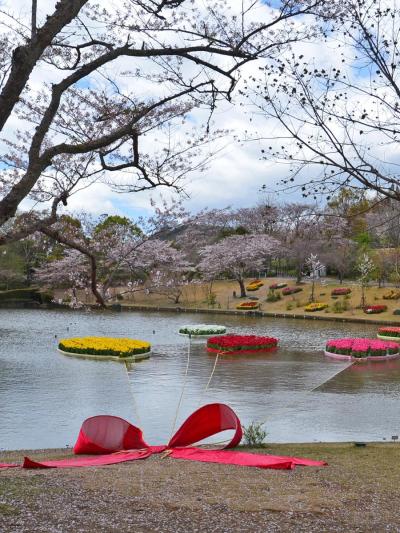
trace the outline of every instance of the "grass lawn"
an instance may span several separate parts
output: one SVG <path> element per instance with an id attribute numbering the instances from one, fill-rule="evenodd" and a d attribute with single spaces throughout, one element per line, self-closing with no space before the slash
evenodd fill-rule
<path id="1" fill-rule="evenodd" d="M 317 532 L 400 532 L 400 492 L 400 444 L 384 443 L 370 443 L 363 449 L 350 444 L 318 444 L 267 445 L 266 449 L 253 451 L 283 455 L 294 455 L 327 460 L 329 467 L 299 467 L 293 471 L 279 471 L 182 461 L 156 456 L 146 460 L 98 468 L 55 470 L 25 470 L 15 469 L 0 471 L 0 531 L 14 532 L 93 532 L 186 532 Z M 59 457 L 71 452 L 49 450 L 44 452 L 28 452 L 31 457 Z M 20 460 L 24 452 L 1 453 L 0 461 Z"/>

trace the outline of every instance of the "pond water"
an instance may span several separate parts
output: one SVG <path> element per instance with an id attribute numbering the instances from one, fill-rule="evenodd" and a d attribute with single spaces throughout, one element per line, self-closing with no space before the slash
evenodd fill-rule
<path id="1" fill-rule="evenodd" d="M 253 421 L 264 421 L 270 442 L 292 442 L 374 440 L 389 439 L 399 433 L 400 387 L 400 361 L 350 365 L 325 358 L 322 352 L 326 339 L 344 336 L 375 336 L 377 326 L 306 320 L 217 316 L 204 314 L 81 312 L 74 311 L 0 310 L 0 449 L 46 448 L 73 445 L 82 422 L 86 417 L 106 413 L 123 417 L 140 426 L 150 444 L 165 444 L 170 438 L 182 389 L 183 395 L 175 429 L 194 410 L 203 404 L 217 401 L 227 403 L 236 410 L 244 426 Z M 218 323 L 226 325 L 229 332 L 251 333 L 275 336 L 280 339 L 280 349 L 272 354 L 219 357 L 208 390 L 205 390 L 215 363 L 215 355 L 205 352 L 204 341 L 192 341 L 187 374 L 188 339 L 177 334 L 179 326 L 192 323 Z M 127 370 L 124 363 L 83 360 L 63 356 L 56 351 L 58 338 L 83 335 L 126 336 L 150 341 L 153 346 L 153 358 L 136 364 Z"/>

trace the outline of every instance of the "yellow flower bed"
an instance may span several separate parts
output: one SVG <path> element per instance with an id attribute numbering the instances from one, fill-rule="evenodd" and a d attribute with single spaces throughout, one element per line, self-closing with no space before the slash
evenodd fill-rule
<path id="1" fill-rule="evenodd" d="M 255 291 L 262 287 L 265 284 L 259 280 L 255 280 L 250 282 L 249 283 L 246 287 L 246 290 L 251 291 Z"/>
<path id="2" fill-rule="evenodd" d="M 258 309 L 260 304 L 257 302 L 251 301 L 253 302 L 244 302 L 237 305 L 236 304 L 236 309 L 243 310 L 249 310 Z"/>
<path id="3" fill-rule="evenodd" d="M 129 357 L 138 354 L 142 354 L 150 351 L 151 347 L 150 343 L 145 341 L 125 338 L 91 337 L 85 337 L 81 338 L 73 338 L 60 340 L 58 348 L 64 352 L 89 355 L 110 356 L 116 356 L 122 358 Z"/>
<path id="4" fill-rule="evenodd" d="M 330 306 L 326 303 L 322 303 L 314 302 L 316 303 L 311 303 L 307 305 L 304 309 L 304 311 L 309 312 L 313 312 L 323 310 L 329 307 Z"/>

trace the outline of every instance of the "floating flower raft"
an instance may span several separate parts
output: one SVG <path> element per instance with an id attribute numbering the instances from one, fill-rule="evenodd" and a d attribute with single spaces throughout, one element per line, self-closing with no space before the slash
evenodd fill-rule
<path id="1" fill-rule="evenodd" d="M 400 356 L 398 343 L 362 338 L 340 338 L 342 339 L 329 340 L 326 345 L 325 352 L 326 356 L 341 360 L 379 360 L 379 361 L 396 358 Z"/>
<path id="2" fill-rule="evenodd" d="M 378 333 L 377 336 L 379 339 L 393 341 L 400 343 L 400 327 L 382 327 L 378 329 Z"/>
<path id="3" fill-rule="evenodd" d="M 227 354 L 236 354 L 257 353 L 277 349 L 278 339 L 270 337 L 257 336 L 253 335 L 240 335 L 232 334 L 218 337 L 212 337 L 207 340 L 207 350 L 210 352 L 215 352 Z"/>
<path id="4" fill-rule="evenodd" d="M 194 337 L 204 337 L 212 335 L 221 335 L 226 333 L 226 327 L 218 325 L 209 325 L 202 324 L 198 325 L 185 325 L 179 328 L 179 334 L 182 335 Z"/>
<path id="5" fill-rule="evenodd" d="M 58 349 L 62 354 L 100 360 L 104 360 L 135 361 L 150 357 L 151 344 L 145 341 L 126 338 L 90 337 L 84 337 L 78 338 L 63 339 L 59 342 Z"/>

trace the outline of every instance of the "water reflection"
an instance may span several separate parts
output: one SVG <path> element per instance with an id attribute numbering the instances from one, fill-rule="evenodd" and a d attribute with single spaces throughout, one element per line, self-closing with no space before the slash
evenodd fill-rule
<path id="1" fill-rule="evenodd" d="M 63 311 L 0 310 L 0 413 L 1 427 L 0 448 L 38 448 L 72 444 L 83 419 L 94 414 L 109 413 L 124 417 L 141 425 L 150 443 L 165 443 L 171 435 L 177 405 L 185 379 L 188 339 L 178 335 L 177 330 L 182 323 L 215 323 L 215 316 L 150 313 L 95 313 Z M 349 365 L 345 362 L 332 361 L 321 354 L 326 339 L 345 336 L 375 336 L 377 326 L 313 321 L 221 316 L 220 321 L 232 331 L 276 336 L 281 339 L 279 351 L 261 355 L 220 357 L 207 392 L 206 386 L 214 367 L 215 354 L 207 354 L 202 341 L 192 342 L 190 363 L 178 424 L 201 404 L 216 401 L 227 402 L 237 411 L 244 424 L 254 420 L 265 420 L 269 441 L 353 440 L 380 440 L 398 432 L 400 365 L 398 361 Z M 125 366 L 117 363 L 82 360 L 63 357 L 54 350 L 58 337 L 79 335 L 129 336 L 149 340 L 153 345 L 153 358 L 130 367 L 128 375 Z"/>

